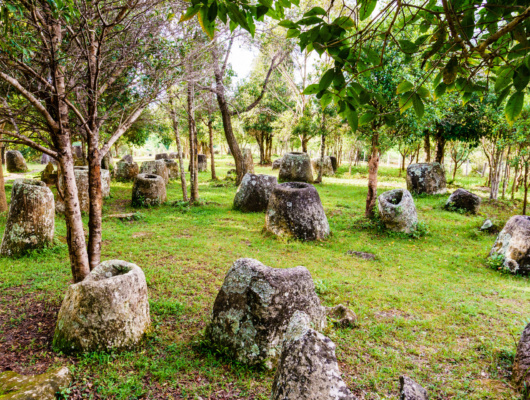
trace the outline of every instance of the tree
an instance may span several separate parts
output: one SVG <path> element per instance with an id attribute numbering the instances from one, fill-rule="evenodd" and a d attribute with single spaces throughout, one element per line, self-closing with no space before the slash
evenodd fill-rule
<path id="1" fill-rule="evenodd" d="M 0 124 L 8 118 L 15 118 L 21 132 L 4 131 L 0 133 L 11 138 L 6 140 L 25 145 L 57 159 L 64 178 L 65 217 L 67 225 L 67 239 L 74 282 L 79 282 L 99 263 L 101 251 L 101 215 L 102 203 L 100 170 L 101 160 L 118 139 L 129 129 L 145 109 L 174 78 L 178 54 L 175 43 L 160 34 L 167 25 L 167 17 L 159 0 L 130 3 L 125 1 L 100 1 L 97 6 L 81 7 L 69 0 L 62 2 L 29 2 L 18 0 L 2 6 L 2 15 L 6 16 L 0 28 L 7 33 L 0 38 L 0 80 L 12 90 L 6 99 L 8 106 L 0 109 Z M 73 168 L 72 142 L 75 135 L 83 137 L 88 149 L 90 210 L 88 246 L 85 241 Z M 120 120 L 111 130 L 107 122 Z"/>

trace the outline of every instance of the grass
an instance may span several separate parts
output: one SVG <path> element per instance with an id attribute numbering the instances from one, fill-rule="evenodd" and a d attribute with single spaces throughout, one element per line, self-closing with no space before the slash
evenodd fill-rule
<path id="1" fill-rule="evenodd" d="M 326 307 L 343 303 L 356 312 L 360 327 L 353 329 L 328 329 L 325 333 L 337 344 L 337 355 L 345 382 L 362 399 L 388 399 L 397 397 L 399 375 L 406 374 L 421 383 L 430 393 L 432 399 L 518 399 L 510 384 L 510 371 L 518 338 L 528 320 L 527 305 L 530 298 L 530 285 L 527 277 L 513 276 L 488 267 L 485 259 L 496 237 L 477 230 L 487 216 L 502 225 L 510 216 L 520 212 L 520 203 L 485 201 L 478 216 L 443 211 L 442 207 L 447 196 L 423 196 L 415 198 L 419 218 L 428 227 L 428 234 L 417 239 L 387 233 L 362 218 L 366 192 L 367 167 L 355 167 L 350 177 L 344 165 L 335 178 L 324 178 L 324 185 L 317 186 L 334 235 L 327 241 L 311 243 L 281 240 L 262 233 L 264 214 L 244 214 L 230 209 L 236 188 L 210 183 L 208 173 L 200 173 L 200 194 L 204 204 L 193 207 L 169 204 L 181 198 L 180 185 L 173 181 L 168 187 L 168 203 L 157 208 L 141 209 L 142 217 L 135 221 L 103 220 L 103 259 L 123 259 L 143 267 L 148 282 L 153 329 L 144 343 L 133 351 L 117 353 L 88 353 L 70 363 L 76 379 L 70 393 L 76 391 L 89 398 L 134 399 L 138 398 L 269 399 L 274 372 L 248 368 L 221 357 L 214 350 L 201 346 L 202 333 L 208 321 L 214 299 L 231 264 L 239 257 L 255 258 L 267 265 L 282 268 L 304 265 L 312 274 L 321 300 Z M 16 312 L 22 295 L 59 305 L 71 280 L 65 244 L 53 249 L 16 260 L 0 259 L 0 290 L 19 290 L 19 295 L 0 298 L 0 312 Z M 113 182 L 110 200 L 105 201 L 104 214 L 133 211 L 130 205 L 131 184 Z M 380 192 L 405 185 L 397 170 L 383 167 L 380 172 Z M 469 189 L 483 184 L 483 178 L 457 176 L 456 184 Z M 348 249 L 376 254 L 376 261 L 367 261 L 347 255 Z M 56 217 L 56 237 L 64 244 L 66 233 L 64 219 Z M 224 177 L 230 160 L 222 156 L 217 167 L 218 175 Z M 256 167 L 257 173 L 273 174 L 270 168 Z M 0 232 L 5 226 L 5 215 L 0 217 Z"/>

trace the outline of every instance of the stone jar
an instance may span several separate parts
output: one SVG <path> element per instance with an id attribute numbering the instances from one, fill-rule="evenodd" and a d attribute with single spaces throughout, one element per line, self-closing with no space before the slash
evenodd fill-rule
<path id="1" fill-rule="evenodd" d="M 313 183 L 313 173 L 311 161 L 309 157 L 306 153 L 298 152 L 293 152 L 289 153 L 286 153 L 282 159 L 279 174 L 279 182 L 302 182 Z"/>
<path id="2" fill-rule="evenodd" d="M 135 179 L 132 192 L 132 205 L 136 207 L 160 205 L 167 200 L 166 190 L 166 186 L 163 178 L 158 175 L 150 174 L 139 174 Z"/>
<path id="3" fill-rule="evenodd" d="M 277 159 L 275 160 L 274 160 L 272 164 L 272 168 L 273 170 L 280 169 L 281 164 L 282 160 L 281 159 Z"/>
<path id="4" fill-rule="evenodd" d="M 243 178 L 234 198 L 234 209 L 240 210 L 244 212 L 261 212 L 266 211 L 272 191 L 277 184 L 277 180 L 275 176 L 259 175 L 247 173 Z"/>
<path id="5" fill-rule="evenodd" d="M 137 162 L 129 162 L 124 159 L 120 160 L 117 164 L 115 172 L 115 176 L 116 180 L 124 182 L 129 181 L 133 181 L 139 173 L 139 168 Z"/>
<path id="6" fill-rule="evenodd" d="M 325 310 L 316 294 L 311 274 L 305 267 L 299 266 L 294 268 L 282 269 L 271 268 L 254 259 L 243 258 L 236 261 L 228 272 L 214 303 L 211 323 L 207 326 L 206 335 L 214 347 L 221 349 L 240 362 L 249 365 L 264 364 L 269 367 L 273 366 L 280 355 L 282 341 L 292 315 L 298 310 L 306 313 L 316 329 L 324 329 L 326 322 Z"/>
<path id="7" fill-rule="evenodd" d="M 161 176 L 163 179 L 165 184 L 167 185 L 169 181 L 169 173 L 164 160 L 160 159 L 153 161 L 146 161 L 142 163 L 140 170 L 140 174 L 152 174 Z"/>
<path id="8" fill-rule="evenodd" d="M 324 158 L 323 169 L 323 176 L 333 176 L 334 174 L 334 170 L 332 166 L 331 158 L 328 156 Z M 321 163 L 321 159 L 319 158 L 314 158 L 316 159 L 312 159 L 312 167 L 315 175 L 319 174 L 320 165 Z"/>
<path id="9" fill-rule="evenodd" d="M 499 234 L 491 250 L 490 255 L 499 254 L 504 257 L 504 267 L 513 273 L 530 273 L 530 216 L 525 216 L 517 215 L 510 218 Z"/>
<path id="10" fill-rule="evenodd" d="M 289 182 L 275 186 L 270 197 L 268 207 L 266 213 L 266 220 L 265 229 L 273 234 L 284 237 L 291 237 L 306 241 L 319 240 L 327 238 L 330 233 L 329 223 L 326 216 L 318 193 L 315 187 L 307 183 L 297 182 Z"/>
<path id="11" fill-rule="evenodd" d="M 202 154 L 198 154 L 198 170 L 199 172 L 203 172 L 207 171 L 208 160 L 207 155 Z"/>
<path id="12" fill-rule="evenodd" d="M 523 331 L 517 347 L 516 354 L 513 366 L 512 375 L 514 383 L 516 388 L 521 389 L 525 387 L 530 387 L 530 324 L 528 324 Z"/>
<path id="13" fill-rule="evenodd" d="M 438 194 L 443 194 L 447 192 L 446 183 L 445 172 L 442 165 L 436 162 L 432 163 L 427 163 L 411 164 L 407 169 L 407 188 L 410 192 L 420 194 L 427 194 L 431 195 Z"/>
<path id="14" fill-rule="evenodd" d="M 455 209 L 463 210 L 470 213 L 475 214 L 478 212 L 481 202 L 481 198 L 477 195 L 470 192 L 466 190 L 460 188 L 453 192 L 450 196 L 445 204 L 444 208 L 448 210 L 457 210 Z"/>
<path id="15" fill-rule="evenodd" d="M 254 174 L 254 165 L 252 153 L 251 149 L 248 149 L 248 148 L 243 150 L 243 155 L 244 163 L 245 173 L 249 173 Z"/>
<path id="16" fill-rule="evenodd" d="M 68 388 L 73 379 L 72 375 L 67 366 L 62 366 L 51 370 L 45 373 L 38 375 L 22 375 L 12 371 L 6 371 L 0 374 L 0 393 L 4 393 L 4 395 L 0 395 L 0 399 L 5 400 L 57 400 L 56 394 L 64 388 Z"/>
<path id="17" fill-rule="evenodd" d="M 160 153 L 155 155 L 155 160 L 162 160 L 170 158 L 168 154 L 166 153 Z"/>
<path id="18" fill-rule="evenodd" d="M 6 167 L 8 172 L 13 173 L 18 173 L 27 172 L 28 170 L 25 159 L 24 158 L 20 151 L 16 150 L 10 150 L 5 153 L 6 161 Z"/>
<path id="19" fill-rule="evenodd" d="M 125 155 L 124 155 L 120 161 L 125 161 L 129 163 L 133 163 L 133 159 L 132 155 L 128 154 L 127 154 Z"/>
<path id="20" fill-rule="evenodd" d="M 26 179 L 18 179 L 14 181 L 12 189 L 10 206 L 3 238 L 0 248 L 0 254 L 4 256 L 18 256 L 32 250 L 44 248 L 53 244 L 54 232 L 55 204 L 53 194 L 44 182 Z"/>
<path id="21" fill-rule="evenodd" d="M 103 262 L 93 269 L 83 281 L 69 287 L 58 314 L 53 343 L 54 350 L 70 353 L 132 348 L 141 340 L 150 326 L 150 319 L 147 286 L 144 273 L 137 265 L 119 260 L 111 260 Z"/>
<path id="22" fill-rule="evenodd" d="M 338 166 L 337 158 L 334 156 L 329 156 L 332 166 L 334 174 L 335 173 L 336 173 Z"/>
<path id="23" fill-rule="evenodd" d="M 164 161 L 168 170 L 168 176 L 170 180 L 175 180 L 179 178 L 179 164 L 173 159 L 164 159 Z"/>
<path id="24" fill-rule="evenodd" d="M 54 168 L 52 163 L 50 162 L 49 162 L 41 173 L 41 179 L 44 183 L 49 184 L 55 184 L 56 182 L 57 177 L 57 173 Z"/>
<path id="25" fill-rule="evenodd" d="M 408 190 L 404 189 L 396 189 L 385 192 L 378 197 L 378 208 L 380 217 L 387 229 L 397 232 L 411 233 L 418 221 L 416 210 L 412 196 Z"/>

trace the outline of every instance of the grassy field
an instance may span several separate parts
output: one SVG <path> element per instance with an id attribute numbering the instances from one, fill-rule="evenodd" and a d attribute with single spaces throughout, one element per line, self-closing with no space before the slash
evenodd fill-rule
<path id="1" fill-rule="evenodd" d="M 367 175 L 366 167 L 356 167 L 350 177 L 344 165 L 336 178 L 327 178 L 317 187 L 329 220 L 333 235 L 328 241 L 313 243 L 280 240 L 263 234 L 264 214 L 244 214 L 230 209 L 236 187 L 223 182 L 209 182 L 209 173 L 200 173 L 200 193 L 203 205 L 189 208 L 170 204 L 181 198 L 180 185 L 173 181 L 168 187 L 168 204 L 153 209 L 140 209 L 140 219 L 132 222 L 104 219 L 103 259 L 121 259 L 138 264 L 144 271 L 148 281 L 153 329 L 146 341 L 134 351 L 115 353 L 92 353 L 70 358 L 51 352 L 50 346 L 56 314 L 71 279 L 65 242 L 65 224 L 61 216 L 56 219 L 57 247 L 19 259 L 0 259 L 0 360 L 0 370 L 8 368 L 27 373 L 42 372 L 51 366 L 68 363 L 75 376 L 75 383 L 64 393 L 66 398 L 101 398 L 124 399 L 148 398 L 223 399 L 269 399 L 274 371 L 244 367 L 222 357 L 200 343 L 216 295 L 231 264 L 240 257 L 255 258 L 272 267 L 285 268 L 303 265 L 311 272 L 323 305 L 332 306 L 342 303 L 353 309 L 360 320 L 356 329 L 337 329 L 330 327 L 325 333 L 337 344 L 337 355 L 345 382 L 360 399 L 397 399 L 399 375 L 407 374 L 427 388 L 433 399 L 519 399 L 510 386 L 510 371 L 518 338 L 529 318 L 530 283 L 527 277 L 514 276 L 486 267 L 485 259 L 496 237 L 478 230 L 486 216 L 502 225 L 510 216 L 520 212 L 520 204 L 484 202 L 480 215 L 474 216 L 444 211 L 442 207 L 447 195 L 415 198 L 419 218 L 428 226 L 428 234 L 418 239 L 386 233 L 362 218 L 365 203 Z M 111 199 L 105 201 L 104 215 L 132 211 L 130 204 L 131 184 L 112 182 Z M 379 192 L 406 185 L 396 169 L 381 168 Z M 457 177 L 456 184 L 468 189 L 483 185 L 482 177 Z M 372 252 L 378 257 L 375 261 L 366 261 L 346 254 L 350 250 Z M 229 167 L 227 157 L 219 160 L 218 175 L 224 177 Z M 257 169 L 257 173 L 274 174 L 270 167 Z M 0 233 L 4 230 L 6 215 L 0 216 Z"/>

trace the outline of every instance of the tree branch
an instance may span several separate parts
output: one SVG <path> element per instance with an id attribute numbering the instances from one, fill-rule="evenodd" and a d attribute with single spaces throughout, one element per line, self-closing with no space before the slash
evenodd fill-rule
<path id="1" fill-rule="evenodd" d="M 42 146 L 35 142 L 29 138 L 21 134 L 16 133 L 0 129 L 0 133 L 1 135 L 5 135 L 19 139 L 22 142 L 26 145 L 33 148 L 54 158 L 57 159 L 58 155 L 57 152 Z"/>

